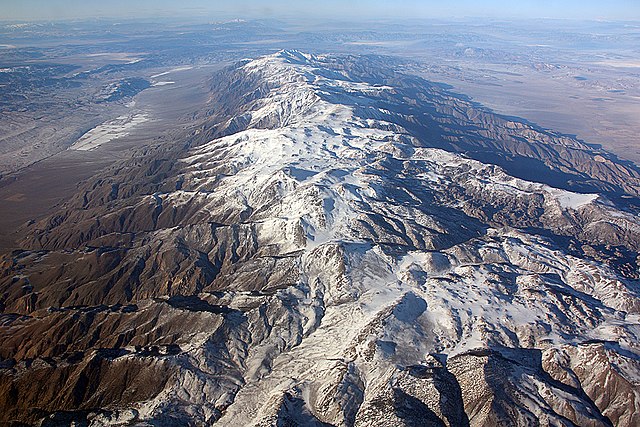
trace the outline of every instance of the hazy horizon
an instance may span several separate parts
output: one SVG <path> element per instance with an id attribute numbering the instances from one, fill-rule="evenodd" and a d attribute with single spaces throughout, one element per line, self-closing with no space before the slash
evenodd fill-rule
<path id="1" fill-rule="evenodd" d="M 167 0 L 142 0 L 135 2 L 120 0 L 101 1 L 91 0 L 82 1 L 74 0 L 0 0 L 1 9 L 0 20 L 7 21 L 50 20 L 60 20 L 90 18 L 151 18 L 155 17 L 250 18 L 313 18 L 317 19 L 354 18 L 372 19 L 381 18 L 469 18 L 474 17 L 515 18 L 535 18 L 640 21 L 640 5 L 634 0 L 615 0 L 611 2 L 567 0 L 563 1 L 547 0 L 510 2 L 498 0 L 456 0 L 447 2 L 435 1 L 402 0 L 393 2 L 378 0 L 368 1 L 356 0 L 347 5 L 337 0 L 321 1 L 300 0 L 293 5 L 281 0 L 270 1 L 242 0 L 231 2 L 188 0 L 179 2 Z"/>

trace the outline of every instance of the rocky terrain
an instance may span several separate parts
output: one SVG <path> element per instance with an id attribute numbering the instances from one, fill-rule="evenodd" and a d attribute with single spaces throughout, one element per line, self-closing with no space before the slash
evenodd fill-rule
<path id="1" fill-rule="evenodd" d="M 85 182 L 57 214 L 25 227 L 21 248 L 0 259 L 0 421 L 11 424 L 75 425 L 375 426 L 490 426 L 494 425 L 631 426 L 640 424 L 640 305 L 638 279 L 640 170 L 576 139 L 494 113 L 434 83 L 398 72 L 392 59 L 372 56 L 316 56 L 295 51 L 283 51 L 229 67 L 211 77 L 210 106 L 180 140 L 141 148 L 132 160 L 119 163 Z"/>

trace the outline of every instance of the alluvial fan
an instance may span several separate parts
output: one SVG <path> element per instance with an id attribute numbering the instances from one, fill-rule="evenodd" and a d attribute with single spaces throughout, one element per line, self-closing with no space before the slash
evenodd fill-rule
<path id="1" fill-rule="evenodd" d="M 139 156 L 105 171 L 85 183 L 57 215 L 26 228 L 22 248 L 1 259 L 0 419 L 4 422 L 54 424 L 73 420 L 91 425 L 349 426 L 640 425 L 640 306 L 638 272 L 640 171 L 634 166 L 565 135 L 496 114 L 436 84 L 399 72 L 403 65 L 381 57 L 316 56 L 294 51 L 284 51 L 225 69 L 211 79 L 211 111 L 183 141 L 140 150 Z"/>

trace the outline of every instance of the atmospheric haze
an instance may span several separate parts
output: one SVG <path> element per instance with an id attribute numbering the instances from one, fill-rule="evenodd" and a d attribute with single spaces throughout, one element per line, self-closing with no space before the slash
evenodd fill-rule
<path id="1" fill-rule="evenodd" d="M 616 0 L 604 2 L 593 0 L 529 0 L 520 1 L 486 0 L 481 1 L 465 0 L 450 1 L 414 0 L 385 1 L 381 0 L 357 0 L 346 2 L 337 0 L 321 1 L 302 0 L 297 2 L 281 1 L 240 0 L 236 1 L 172 0 L 144 0 L 133 2 L 122 0 L 99 1 L 95 0 L 80 1 L 76 0 L 2 0 L 1 4 L 0 20 L 49 20 L 100 17 L 130 18 L 157 17 L 231 16 L 249 18 L 381 18 L 455 18 L 472 17 L 517 18 L 606 19 L 640 20 L 640 6 L 636 0 Z"/>

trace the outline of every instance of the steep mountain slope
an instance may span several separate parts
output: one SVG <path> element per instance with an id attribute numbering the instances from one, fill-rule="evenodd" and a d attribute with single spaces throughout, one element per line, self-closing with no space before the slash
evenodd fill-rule
<path id="1" fill-rule="evenodd" d="M 157 425 L 326 425 L 345 426 L 450 425 L 637 425 L 640 421 L 640 308 L 637 255 L 640 244 L 640 222 L 634 213 L 640 180 L 639 170 L 577 140 L 494 114 L 434 84 L 396 72 L 385 58 L 315 56 L 286 51 L 231 67 L 212 78 L 211 110 L 188 138 L 174 145 L 143 149 L 138 157 L 104 172 L 81 186 L 78 195 L 56 216 L 25 229 L 24 249 L 3 257 L 0 281 L 2 311 L 0 391 L 4 421 L 79 420 L 95 425 L 151 421 Z"/>

